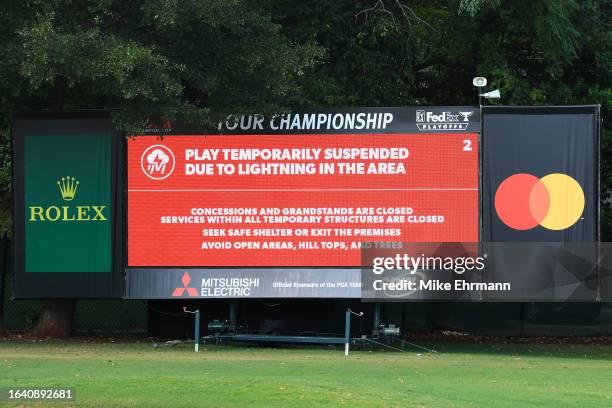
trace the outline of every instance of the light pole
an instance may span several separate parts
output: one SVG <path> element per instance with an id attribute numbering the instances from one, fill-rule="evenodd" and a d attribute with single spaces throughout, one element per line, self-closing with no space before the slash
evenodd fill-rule
<path id="1" fill-rule="evenodd" d="M 194 350 L 195 352 L 199 352 L 200 333 L 200 312 L 198 308 L 194 311 L 187 310 L 187 307 L 183 307 L 183 312 L 188 313 L 194 314 L 195 319 L 194 336 L 195 345 L 194 346 Z"/>
<path id="2" fill-rule="evenodd" d="M 485 87 L 487 84 L 487 79 L 484 77 L 474 77 L 472 83 L 475 88 L 476 86 L 476 88 L 478 95 L 478 99 L 479 105 L 481 108 L 482 104 L 482 100 L 481 89 Z"/>
<path id="3" fill-rule="evenodd" d="M 357 313 L 352 311 L 350 308 L 346 308 L 345 323 L 345 356 L 348 356 L 349 354 L 350 334 L 350 330 L 351 314 L 353 314 L 359 317 L 363 316 L 364 313 L 362 312 Z"/>

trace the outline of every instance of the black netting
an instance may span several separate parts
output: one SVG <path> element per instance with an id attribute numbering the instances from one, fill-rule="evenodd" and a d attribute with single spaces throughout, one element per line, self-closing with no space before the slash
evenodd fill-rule
<path id="1" fill-rule="evenodd" d="M 481 335 L 544 336 L 583 336 L 612 335 L 612 303 L 461 303 L 439 302 L 415 302 L 411 303 L 387 303 L 382 306 L 382 321 L 400 326 L 404 330 L 427 332 L 435 330 L 452 330 Z M 149 325 L 148 319 L 159 320 L 161 315 L 148 312 L 148 300 L 95 300 L 83 299 L 76 302 L 73 329 L 75 335 L 146 335 Z M 10 240 L 0 240 L 0 278 L 2 282 L 0 297 L 0 329 L 8 331 L 29 331 L 34 327 L 42 304 L 42 300 L 11 300 L 11 277 Z M 287 316 L 297 316 L 291 301 L 287 301 L 278 308 L 286 307 Z M 186 330 L 191 330 L 191 322 L 186 322 Z M 149 322 L 154 326 L 159 326 L 159 322 Z M 321 315 L 321 322 L 329 317 Z"/>

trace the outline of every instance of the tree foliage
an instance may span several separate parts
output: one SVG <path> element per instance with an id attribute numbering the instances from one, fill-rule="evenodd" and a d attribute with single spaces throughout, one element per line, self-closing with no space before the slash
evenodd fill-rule
<path id="1" fill-rule="evenodd" d="M 219 112 L 258 108 L 266 110 L 289 106 L 300 93 L 298 80 L 322 55 L 321 49 L 311 42 L 298 43 L 291 41 L 281 33 L 280 26 L 272 22 L 269 14 L 252 8 L 243 0 L 148 0 L 144 1 L 80 0 L 60 0 L 50 1 L 29 0 L 25 1 L 9 1 L 0 15 L 0 22 L 6 28 L 0 38 L 7 58 L 2 62 L 2 84 L 7 88 L 10 107 L 14 109 L 57 109 L 103 107 L 119 109 L 120 126 L 129 128 L 151 117 L 186 118 L 206 123 Z"/>
<path id="2" fill-rule="evenodd" d="M 3 192 L 0 217 L 0 231 L 9 228 L 9 206 L 10 166 L 8 150 L 9 130 L 9 110 L 117 108 L 114 119 L 119 128 L 129 131 L 141 128 L 147 122 L 161 119 L 180 120 L 207 126 L 226 112 L 287 109 L 301 99 L 300 79 L 323 57 L 323 50 L 312 41 L 296 42 L 286 37 L 267 11 L 252 7 L 243 0 L 3 0 L 0 10 L 0 47 L 3 56 L 0 60 L 0 110 L 2 114 L 0 159 L 2 163 L 0 185 Z"/>

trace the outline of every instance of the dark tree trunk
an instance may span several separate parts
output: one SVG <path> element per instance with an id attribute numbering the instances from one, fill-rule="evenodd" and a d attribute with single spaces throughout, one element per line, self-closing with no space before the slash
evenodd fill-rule
<path id="1" fill-rule="evenodd" d="M 33 335 L 44 337 L 59 338 L 66 338 L 71 336 L 74 311 L 76 299 L 48 299 L 44 301 Z M 63 110 L 66 90 L 66 79 L 63 73 L 63 67 L 59 66 L 54 83 L 54 93 L 50 102 L 52 108 L 58 110 Z"/>
<path id="2" fill-rule="evenodd" d="M 4 317 L 5 297 L 5 275 L 8 274 L 8 257 L 10 254 L 10 241 L 5 237 L 0 239 L 0 246 L 2 249 L 2 256 L 0 266 L 0 332 L 2 332 L 4 324 L 3 315 Z"/>
<path id="3" fill-rule="evenodd" d="M 37 324 L 34 330 L 34 335 L 43 337 L 60 338 L 65 338 L 70 337 L 72 330 L 72 323 L 76 301 L 75 299 L 50 299 L 45 301 L 41 310 Z"/>
<path id="4" fill-rule="evenodd" d="M 64 105 L 66 90 L 67 85 L 65 76 L 63 74 L 63 69 L 60 69 L 58 74 L 56 74 L 54 85 L 54 94 L 51 102 L 52 108 L 56 110 L 60 110 L 60 111 L 64 109 Z"/>

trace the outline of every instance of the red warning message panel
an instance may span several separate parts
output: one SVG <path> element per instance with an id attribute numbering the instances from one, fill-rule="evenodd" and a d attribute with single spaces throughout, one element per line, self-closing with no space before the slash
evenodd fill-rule
<path id="1" fill-rule="evenodd" d="M 359 267 L 362 246 L 374 242 L 475 242 L 478 238 L 478 134 L 384 134 L 167 136 L 163 140 L 150 136 L 137 137 L 128 142 L 128 264 L 133 267 L 144 266 L 174 267 L 187 266 L 336 266 Z"/>

